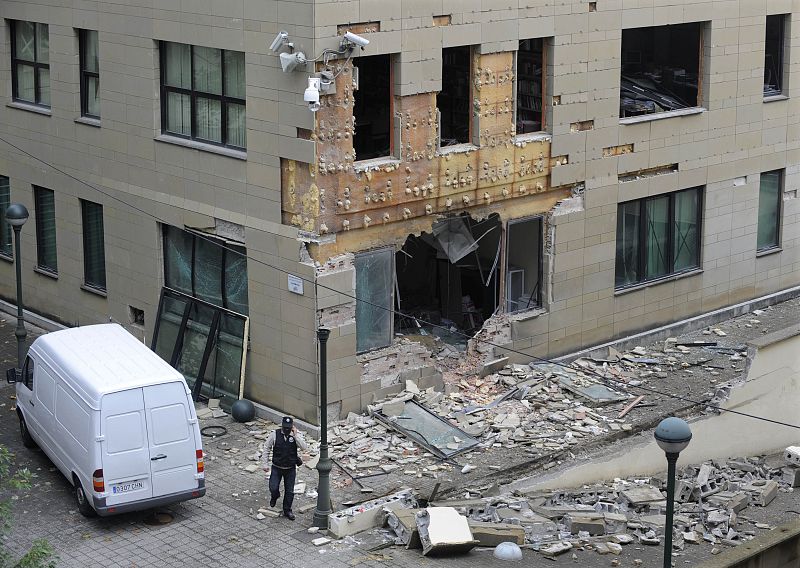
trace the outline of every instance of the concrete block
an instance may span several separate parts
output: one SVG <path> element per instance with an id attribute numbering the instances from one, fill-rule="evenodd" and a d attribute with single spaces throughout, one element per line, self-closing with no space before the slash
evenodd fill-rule
<path id="1" fill-rule="evenodd" d="M 477 546 L 486 547 L 494 547 L 498 545 L 502 542 L 512 542 L 518 545 L 523 545 L 525 542 L 525 532 L 522 526 L 513 524 L 482 522 L 469 520 L 468 523 L 474 539 L 478 541 Z"/>
<path id="2" fill-rule="evenodd" d="M 784 454 L 784 459 L 787 464 L 796 466 L 800 466 L 800 446 L 790 446 L 785 449 Z"/>
<path id="3" fill-rule="evenodd" d="M 504 357 L 487 362 L 484 364 L 479 375 L 483 377 L 496 372 L 502 369 L 509 364 L 509 357 Z"/>
<path id="4" fill-rule="evenodd" d="M 422 545 L 417 527 L 416 514 L 421 509 L 409 509 L 399 508 L 389 512 L 387 520 L 388 525 L 405 545 L 407 549 L 421 549 Z"/>
<path id="5" fill-rule="evenodd" d="M 605 524 L 603 515 L 596 513 L 570 513 L 564 517 L 564 522 L 568 530 L 573 534 L 577 534 L 582 531 L 588 532 L 591 536 L 601 535 L 605 534 Z"/>
<path id="6" fill-rule="evenodd" d="M 751 495 L 753 505 L 766 506 L 774 499 L 777 494 L 778 488 L 778 483 L 773 480 L 756 480 L 744 486 L 743 489 Z"/>
<path id="7" fill-rule="evenodd" d="M 374 528 L 382 526 L 386 518 L 387 510 L 391 511 L 403 508 L 409 509 L 416 506 L 416 501 L 413 496 L 410 489 L 405 489 L 399 492 L 370 501 L 361 504 L 330 515 L 329 520 L 329 533 L 337 538 L 343 537 Z"/>
<path id="8" fill-rule="evenodd" d="M 800 487 L 800 467 L 796 466 L 785 466 L 783 470 L 782 478 L 784 482 L 788 483 L 790 487 L 794 488 L 796 487 Z"/>

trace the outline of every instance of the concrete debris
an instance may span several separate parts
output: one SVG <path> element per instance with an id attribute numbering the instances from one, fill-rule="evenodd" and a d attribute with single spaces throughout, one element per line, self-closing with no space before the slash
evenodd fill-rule
<path id="1" fill-rule="evenodd" d="M 401 508 L 410 509 L 416 507 L 417 503 L 409 488 L 399 492 L 363 503 L 329 515 L 329 527 L 328 532 L 336 538 L 340 538 L 373 528 L 383 526 L 389 511 Z"/>
<path id="2" fill-rule="evenodd" d="M 469 519 L 468 523 L 473 537 L 477 542 L 477 546 L 484 547 L 494 547 L 504 542 L 512 542 L 518 545 L 525 545 L 525 531 L 522 526 L 515 524 L 483 522 Z"/>
<path id="3" fill-rule="evenodd" d="M 327 544 L 331 542 L 331 539 L 324 537 L 319 537 L 311 541 L 314 546 L 322 546 Z"/>
<path id="4" fill-rule="evenodd" d="M 475 547 L 477 543 L 473 536 L 466 517 L 461 516 L 453 507 L 429 507 L 418 512 L 416 516 L 418 529 L 424 556 L 433 555 L 440 555 L 448 553 L 464 553 Z"/>

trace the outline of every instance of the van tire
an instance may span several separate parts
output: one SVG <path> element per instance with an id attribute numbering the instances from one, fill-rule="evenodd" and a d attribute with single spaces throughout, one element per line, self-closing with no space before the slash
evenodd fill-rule
<path id="1" fill-rule="evenodd" d="M 77 506 L 80 513 L 85 517 L 96 517 L 96 512 L 91 505 L 85 493 L 79 480 L 75 476 L 74 481 L 74 493 Z"/>
<path id="2" fill-rule="evenodd" d="M 29 431 L 24 419 L 20 414 L 19 418 L 20 428 L 20 432 L 23 445 L 26 448 L 36 448 L 36 443 Z"/>

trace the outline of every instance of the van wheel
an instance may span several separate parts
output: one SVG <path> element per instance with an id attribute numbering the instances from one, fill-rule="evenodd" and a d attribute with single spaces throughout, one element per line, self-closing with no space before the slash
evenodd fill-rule
<path id="1" fill-rule="evenodd" d="M 36 444 L 28 429 L 24 419 L 22 416 L 19 416 L 20 432 L 23 445 L 27 448 L 35 448 Z"/>
<path id="2" fill-rule="evenodd" d="M 93 517 L 97 514 L 90 504 L 80 482 L 75 478 L 74 492 L 78 509 L 81 514 L 86 517 Z"/>

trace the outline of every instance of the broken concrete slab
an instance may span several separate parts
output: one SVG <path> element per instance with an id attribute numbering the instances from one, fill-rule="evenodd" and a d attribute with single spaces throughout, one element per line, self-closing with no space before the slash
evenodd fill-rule
<path id="1" fill-rule="evenodd" d="M 550 558 L 554 558 L 559 555 L 571 550 L 573 546 L 570 542 L 564 541 L 559 541 L 559 542 L 551 544 L 541 546 L 539 552 L 546 557 Z"/>
<path id="2" fill-rule="evenodd" d="M 407 549 L 422 549 L 422 544 L 419 535 L 416 519 L 416 514 L 421 509 L 409 509 L 399 508 L 388 512 L 387 523 Z"/>
<path id="3" fill-rule="evenodd" d="M 341 538 L 383 525 L 386 515 L 386 510 L 395 510 L 401 508 L 411 508 L 416 507 L 416 500 L 413 496 L 410 489 L 405 489 L 396 493 L 365 502 L 353 507 L 329 515 L 329 533 L 337 538 Z"/>
<path id="4" fill-rule="evenodd" d="M 503 542 L 512 542 L 518 545 L 525 545 L 525 531 L 523 527 L 519 525 L 504 523 L 481 522 L 469 519 L 468 523 L 473 537 L 478 542 L 477 546 L 482 547 L 494 547 Z"/>
<path id="5" fill-rule="evenodd" d="M 577 534 L 580 532 L 588 532 L 590 536 L 605 535 L 605 522 L 602 514 L 594 513 L 571 513 L 564 516 L 564 523 L 569 531 L 573 534 Z"/>
<path id="6" fill-rule="evenodd" d="M 620 492 L 621 496 L 634 507 L 643 506 L 662 501 L 664 501 L 664 497 L 659 489 L 651 485 L 642 484 L 629 487 Z"/>
<path id="7" fill-rule="evenodd" d="M 453 507 L 429 507 L 418 512 L 416 516 L 418 529 L 424 556 L 452 553 L 466 553 L 478 544 L 473 537 L 466 517 L 462 516 Z"/>
<path id="8" fill-rule="evenodd" d="M 502 357 L 488 362 L 483 365 L 480 372 L 480 377 L 482 378 L 492 374 L 499 371 L 508 365 L 509 359 L 508 357 Z"/>

